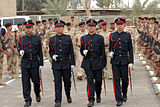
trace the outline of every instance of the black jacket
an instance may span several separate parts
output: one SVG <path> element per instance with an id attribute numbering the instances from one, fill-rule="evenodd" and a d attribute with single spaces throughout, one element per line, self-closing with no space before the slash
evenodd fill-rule
<path id="1" fill-rule="evenodd" d="M 42 48 L 41 41 L 40 37 L 39 37 L 35 35 L 31 35 L 30 37 L 26 35 L 26 36 L 23 37 L 19 39 L 18 49 L 20 53 L 20 50 L 24 50 L 25 52 L 22 58 L 21 63 L 21 67 L 24 68 L 33 68 L 41 66 L 43 66 L 43 57 Z"/>
<path id="2" fill-rule="evenodd" d="M 112 33 L 111 32 L 110 39 L 110 44 L 109 51 L 112 52 L 110 51 L 114 52 L 113 58 L 111 60 L 111 64 L 120 65 L 126 65 L 130 63 L 134 64 L 132 63 L 134 63 L 133 54 L 133 50 L 132 43 L 131 34 L 127 32 L 124 32 L 124 31 L 120 33 L 119 34 L 117 30 L 116 32 Z"/>
<path id="3" fill-rule="evenodd" d="M 104 40 L 103 36 L 96 34 L 92 34 L 94 35 L 87 34 L 89 35 L 82 36 L 81 39 L 81 46 L 80 51 L 82 55 L 83 56 L 84 56 L 81 67 L 86 70 L 97 70 L 105 68 L 107 61 L 105 51 Z M 83 54 L 83 50 L 86 50 L 84 49 L 88 50 L 88 52 L 86 56 Z"/>
<path id="4" fill-rule="evenodd" d="M 75 65 L 75 60 L 73 46 L 71 38 L 69 35 L 62 34 L 61 36 L 56 35 L 50 38 L 49 41 L 49 53 L 51 57 L 52 58 L 54 54 L 55 55 L 58 55 L 56 63 L 53 59 L 52 60 L 52 69 L 55 70 L 60 70 L 71 69 L 71 65 Z"/>

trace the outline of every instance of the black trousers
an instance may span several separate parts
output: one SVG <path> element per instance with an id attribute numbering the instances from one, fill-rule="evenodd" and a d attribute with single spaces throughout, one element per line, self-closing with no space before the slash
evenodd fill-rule
<path id="1" fill-rule="evenodd" d="M 22 68 L 22 78 L 23 92 L 23 96 L 25 100 L 25 101 L 32 100 L 30 95 L 31 93 L 31 84 L 30 79 L 31 79 L 34 85 L 34 91 L 37 96 L 39 94 L 41 90 L 40 87 L 40 81 L 39 72 L 39 68 Z"/>
<path id="2" fill-rule="evenodd" d="M 128 65 L 116 65 L 112 64 L 113 79 L 113 85 L 114 89 L 115 99 L 117 102 L 120 101 L 122 101 L 123 100 L 122 95 L 123 93 L 123 96 L 127 95 L 127 91 L 129 82 L 128 73 Z M 122 80 L 122 86 L 121 84 L 120 77 Z"/>
<path id="3" fill-rule="evenodd" d="M 71 84 L 71 70 L 69 69 L 67 70 L 53 70 L 54 77 L 55 87 L 55 102 L 57 103 L 61 103 L 62 99 L 62 79 L 63 77 L 65 92 L 66 96 L 69 97 L 70 96 Z"/>
<path id="4" fill-rule="evenodd" d="M 88 101 L 93 101 L 94 103 L 95 100 L 95 96 L 94 98 L 95 95 L 95 91 L 98 98 L 99 97 L 101 96 L 102 82 L 102 70 L 85 70 L 85 71 L 87 78 L 87 91 Z"/>

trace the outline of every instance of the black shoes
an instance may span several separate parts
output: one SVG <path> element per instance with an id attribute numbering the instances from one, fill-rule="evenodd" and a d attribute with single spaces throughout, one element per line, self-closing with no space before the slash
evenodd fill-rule
<path id="1" fill-rule="evenodd" d="M 36 101 L 39 102 L 41 101 L 41 97 L 40 94 L 38 95 L 36 95 Z"/>
<path id="2" fill-rule="evenodd" d="M 123 105 L 123 101 L 118 101 L 116 105 L 118 106 L 122 106 Z"/>
<path id="3" fill-rule="evenodd" d="M 24 104 L 24 107 L 28 107 L 31 106 L 31 102 L 33 101 L 29 100 L 25 102 L 27 103 Z"/>
<path id="4" fill-rule="evenodd" d="M 94 106 L 94 102 L 92 101 L 90 101 L 87 106 L 89 107 L 93 107 Z"/>
<path id="5" fill-rule="evenodd" d="M 67 97 L 67 101 L 68 103 L 72 103 L 72 101 L 71 97 Z"/>
<path id="6" fill-rule="evenodd" d="M 55 103 L 55 107 L 61 107 L 61 103 Z"/>
<path id="7" fill-rule="evenodd" d="M 126 102 L 127 102 L 127 96 L 123 96 L 123 101 Z"/>
<path id="8" fill-rule="evenodd" d="M 97 97 L 96 100 L 97 103 L 100 103 L 101 101 L 101 97 Z"/>

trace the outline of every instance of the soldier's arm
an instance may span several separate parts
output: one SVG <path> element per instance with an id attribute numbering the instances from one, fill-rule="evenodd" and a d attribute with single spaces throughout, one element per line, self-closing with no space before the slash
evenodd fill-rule
<path id="1" fill-rule="evenodd" d="M 75 59 L 73 47 L 72 39 L 70 37 L 70 49 L 71 61 L 71 65 L 75 65 Z"/>
<path id="2" fill-rule="evenodd" d="M 54 54 L 52 50 L 51 43 L 52 45 L 51 38 L 49 38 L 49 53 L 51 58 L 52 58 Z"/>
<path id="3" fill-rule="evenodd" d="M 101 47 L 102 59 L 104 63 L 104 67 L 106 67 L 107 62 L 105 50 L 104 38 L 102 37 L 101 43 Z"/>
<path id="4" fill-rule="evenodd" d="M 129 63 L 130 63 L 134 64 L 134 60 L 133 56 L 134 58 L 133 53 L 133 48 L 131 36 L 129 33 L 129 45 L 128 43 L 129 47 L 129 60 L 130 58 Z"/>
<path id="5" fill-rule="evenodd" d="M 43 55 L 42 48 L 41 39 L 39 37 L 39 52 L 40 62 L 40 66 L 43 66 Z"/>
<path id="6" fill-rule="evenodd" d="M 83 54 L 83 50 L 86 48 L 84 48 L 84 44 L 82 38 L 82 36 L 80 39 L 81 43 L 80 52 L 82 56 L 86 56 Z"/>
<path id="7" fill-rule="evenodd" d="M 111 39 L 111 35 L 110 33 L 109 40 L 109 52 L 113 52 L 113 49 L 111 48 L 113 48 Z"/>

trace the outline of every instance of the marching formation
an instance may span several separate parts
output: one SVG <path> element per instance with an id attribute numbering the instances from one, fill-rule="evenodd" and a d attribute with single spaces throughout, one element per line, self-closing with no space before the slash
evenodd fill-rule
<path id="1" fill-rule="evenodd" d="M 117 103 L 116 106 L 122 106 L 123 102 L 127 102 L 127 91 L 129 83 L 129 75 L 131 78 L 131 70 L 133 70 L 134 58 L 134 54 L 138 52 L 142 55 L 147 59 L 147 63 L 152 67 L 146 70 L 150 70 L 153 69 L 158 72 L 154 76 L 160 77 L 160 51 L 160 43 L 159 24 L 155 18 L 143 18 L 139 17 L 138 21 L 136 26 L 132 26 L 131 20 L 123 18 L 116 18 L 114 22 L 110 22 L 110 28 L 108 28 L 107 21 L 101 20 L 98 21 L 91 19 L 77 23 L 72 15 L 70 22 L 65 22 L 56 18 L 49 18 L 48 20 L 36 21 L 36 24 L 31 20 L 24 22 L 18 24 L 18 31 L 12 32 L 12 27 L 11 23 L 5 24 L 6 32 L 1 28 L 0 58 L 0 85 L 7 85 L 2 80 L 3 73 L 4 53 L 7 57 L 7 70 L 6 74 L 10 79 L 15 78 L 19 78 L 19 74 L 17 74 L 17 70 L 21 70 L 22 77 L 23 95 L 25 102 L 24 107 L 30 107 L 32 102 L 31 93 L 31 83 L 30 81 L 31 79 L 34 85 L 34 90 L 36 97 L 36 101 L 40 103 L 41 99 L 40 92 L 43 92 L 42 77 L 41 73 L 44 65 L 43 61 L 47 59 L 50 61 L 52 68 L 54 78 L 55 94 L 55 107 L 61 107 L 62 99 L 62 79 L 64 83 L 65 94 L 67 98 L 67 103 L 72 103 L 71 92 L 71 76 L 74 76 L 75 72 L 77 75 L 77 79 L 80 80 L 87 79 L 87 85 L 88 107 L 93 107 L 95 102 L 100 103 L 101 99 L 102 82 L 105 78 L 109 79 L 113 79 L 113 83 L 115 99 Z M 160 79 L 159 79 L 153 83 L 160 83 Z M 73 81 L 75 86 L 76 86 L 75 81 Z"/>

